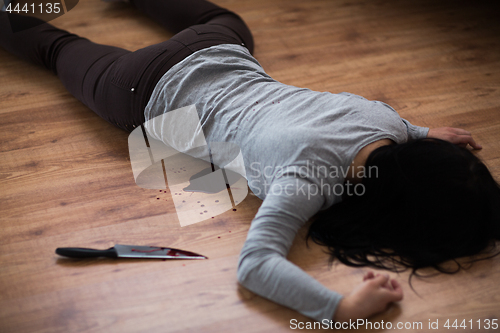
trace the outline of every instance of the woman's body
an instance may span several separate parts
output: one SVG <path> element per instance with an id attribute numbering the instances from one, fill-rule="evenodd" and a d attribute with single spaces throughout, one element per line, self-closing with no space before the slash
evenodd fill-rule
<path id="1" fill-rule="evenodd" d="M 359 96 L 345 93 L 340 94 L 322 93 L 285 85 L 270 78 L 243 46 L 225 44 L 201 50 L 173 67 L 159 82 L 146 108 L 146 120 L 154 119 L 151 128 L 160 129 L 164 126 L 155 123 L 158 116 L 188 105 L 196 105 L 206 140 L 216 142 L 235 142 L 240 147 L 245 164 L 248 184 L 253 193 L 264 200 L 253 221 L 239 261 L 238 279 L 244 286 L 257 293 L 318 320 L 331 319 L 342 296 L 326 288 L 285 258 L 297 231 L 317 212 L 339 202 L 341 195 L 334 194 L 344 182 L 344 176 L 358 152 L 365 146 L 389 139 L 397 143 L 407 142 L 409 136 L 415 140 L 427 136 L 427 129 L 414 126 L 402 120 L 396 112 L 383 103 L 369 101 Z M 154 138 L 168 143 L 158 129 L 147 132 Z M 329 175 L 318 175 L 325 167 Z M 278 187 L 283 191 L 273 190 L 272 186 Z M 339 175 L 330 175 L 336 171 Z"/>
<path id="2" fill-rule="evenodd" d="M 341 195 L 332 192 L 348 178 L 356 182 L 357 173 L 348 172 L 363 166 L 368 155 L 377 147 L 432 136 L 479 148 L 466 131 L 448 128 L 432 130 L 416 127 L 401 119 L 393 109 L 383 103 L 369 101 L 357 95 L 321 93 L 284 85 L 270 78 L 251 55 L 254 41 L 244 23 L 234 14 L 201 0 L 193 0 L 180 2 L 155 0 L 147 2 L 133 1 L 135 5 L 174 31 L 183 30 L 169 41 L 134 52 L 94 44 L 49 26 L 22 31 L 27 41 L 13 34 L 1 37 L 2 47 L 14 53 L 46 66 L 57 74 L 71 93 L 106 120 L 128 131 L 161 114 L 192 104 L 196 105 L 207 141 L 235 141 L 242 149 L 250 188 L 264 201 L 252 224 L 239 261 L 238 279 L 244 286 L 261 295 L 318 320 L 334 318 L 341 321 L 351 318 L 362 318 L 383 310 L 388 303 L 402 298 L 401 288 L 387 277 L 369 275 L 356 291 L 346 298 L 324 287 L 285 258 L 297 231 L 317 212 L 339 202 Z M 323 167 L 330 171 L 333 165 L 339 173 L 335 175 L 318 175 L 314 170 Z M 274 194 L 273 186 L 285 189 L 293 195 Z M 1 31 L 7 27 L 6 15 L 0 14 Z M 311 191 L 311 185 L 319 186 L 317 193 Z M 273 172 L 266 175 L 265 167 L 270 167 Z M 328 184 L 328 194 L 323 189 L 322 184 Z M 162 140 L 160 132 L 151 134 Z"/>

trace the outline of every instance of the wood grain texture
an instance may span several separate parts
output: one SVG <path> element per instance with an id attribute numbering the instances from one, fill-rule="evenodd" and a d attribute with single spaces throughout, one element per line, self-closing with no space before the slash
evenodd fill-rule
<path id="1" fill-rule="evenodd" d="M 238 285 L 236 279 L 238 255 L 261 200 L 250 194 L 237 208 L 202 223 L 180 227 L 170 194 L 140 188 L 135 184 L 129 162 L 126 133 L 107 124 L 71 96 L 50 72 L 19 60 L 0 48 L 0 226 L 0 332 L 248 332 L 290 332 L 290 320 L 309 321 L 304 316 L 253 294 Z M 500 36 L 499 12 L 493 2 L 482 1 L 388 0 L 216 0 L 215 3 L 236 11 L 246 20 L 255 37 L 255 56 L 271 76 L 287 84 L 335 93 L 346 91 L 386 102 L 413 123 L 424 126 L 454 126 L 469 129 L 484 148 L 476 154 L 485 161 L 496 178 L 500 179 Z M 438 332 L 449 332 L 443 325 L 447 319 L 470 320 L 500 319 L 500 257 L 476 263 L 472 268 L 454 275 L 445 275 L 413 280 L 414 293 L 408 284 L 408 272 L 394 276 L 403 284 L 405 299 L 384 313 L 369 319 L 373 322 L 422 322 L 422 329 L 404 329 L 395 331 L 428 332 L 428 322 L 440 321 Z M 94 41 L 133 50 L 168 39 L 172 35 L 126 4 L 109 4 L 94 0 L 86 0 L 51 23 Z M 206 261 L 68 260 L 54 254 L 55 247 L 70 246 L 106 248 L 116 243 L 181 247 L 210 257 Z M 335 265 L 329 270 L 323 249 L 312 244 L 305 245 L 303 229 L 288 258 L 325 285 L 346 294 L 360 281 L 367 270 Z"/>

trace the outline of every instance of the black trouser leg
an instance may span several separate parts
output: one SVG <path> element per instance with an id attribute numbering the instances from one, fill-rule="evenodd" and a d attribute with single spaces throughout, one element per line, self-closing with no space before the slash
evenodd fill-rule
<path id="1" fill-rule="evenodd" d="M 129 131 L 144 122 L 144 109 L 156 84 L 165 72 L 194 52 L 204 48 L 226 43 L 244 45 L 252 52 L 253 42 L 251 34 L 243 21 L 234 13 L 203 0 L 185 0 L 181 1 L 165 0 L 133 0 L 136 6 L 171 29 L 183 29 L 169 40 L 133 52 L 112 46 L 97 44 L 46 23 L 40 24 L 32 28 L 14 33 L 10 28 L 10 23 L 29 24 L 38 19 L 19 15 L 0 12 L 0 46 L 10 52 L 22 58 L 43 66 L 56 73 L 70 93 L 108 122 Z"/>

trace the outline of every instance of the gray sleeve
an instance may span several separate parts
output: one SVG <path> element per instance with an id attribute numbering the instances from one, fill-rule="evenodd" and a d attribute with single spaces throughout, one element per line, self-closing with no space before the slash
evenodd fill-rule
<path id="1" fill-rule="evenodd" d="M 428 132 L 430 128 L 416 126 L 412 124 L 408 121 L 402 118 L 403 123 L 406 125 L 407 129 L 408 137 L 408 141 L 427 137 Z"/>
<path id="2" fill-rule="evenodd" d="M 319 195 L 307 195 L 313 191 L 308 191 L 309 182 L 303 179 L 288 177 L 274 181 L 265 199 L 253 221 L 239 259 L 238 272 L 238 282 L 251 291 L 275 302 L 293 309 L 308 317 L 320 321 L 324 319 L 331 320 L 340 300 L 343 296 L 328 289 L 298 267 L 286 259 L 289 250 L 299 228 L 322 207 L 324 199 Z"/>

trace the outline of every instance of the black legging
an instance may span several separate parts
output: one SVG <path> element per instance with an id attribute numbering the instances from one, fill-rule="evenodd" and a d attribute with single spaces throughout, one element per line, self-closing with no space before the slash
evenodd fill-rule
<path id="1" fill-rule="evenodd" d="M 144 110 L 157 83 L 165 72 L 191 54 L 201 49 L 221 44 L 238 44 L 243 45 L 253 52 L 253 38 L 247 26 L 238 15 L 204 0 L 133 0 L 132 3 L 139 9 L 176 34 L 169 40 L 133 52 L 116 47 L 97 44 L 46 23 L 40 24 L 35 27 L 14 33 L 11 29 L 11 25 L 33 24 L 36 18 L 0 12 L 0 46 L 13 54 L 52 70 L 60 79 L 69 92 L 105 120 L 123 129 L 130 131 L 144 123 Z"/>

